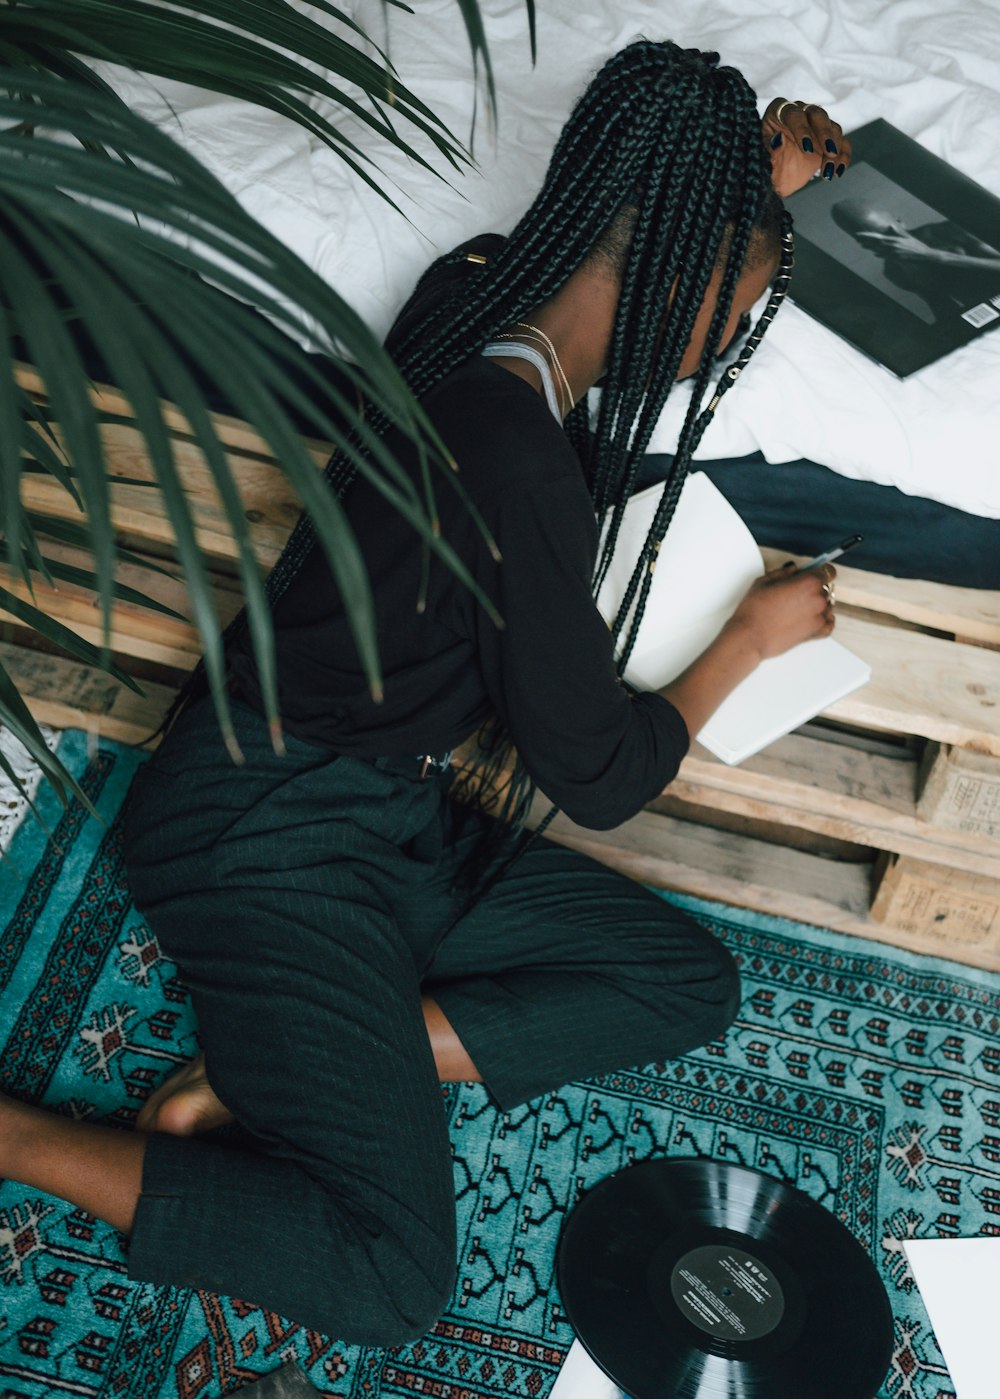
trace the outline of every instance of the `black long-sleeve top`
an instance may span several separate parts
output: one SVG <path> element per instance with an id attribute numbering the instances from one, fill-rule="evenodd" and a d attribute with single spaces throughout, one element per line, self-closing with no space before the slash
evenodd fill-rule
<path id="1" fill-rule="evenodd" d="M 505 619 L 502 630 L 444 563 L 432 557 L 425 610 L 418 613 L 422 553 L 416 533 L 366 479 L 359 477 L 346 496 L 346 511 L 371 576 L 385 699 L 375 704 L 362 673 L 336 584 L 321 549 L 316 546 L 274 609 L 281 713 L 289 733 L 332 750 L 361 757 L 445 752 L 468 738 L 494 711 L 503 719 L 528 770 L 544 794 L 581 826 L 609 829 L 636 813 L 673 778 L 689 743 L 684 721 L 674 706 L 657 694 L 633 694 L 617 682 L 610 634 L 592 599 L 591 583 L 598 543 L 597 523 L 577 455 L 541 397 L 527 382 L 477 354 L 439 383 L 422 404 L 459 465 L 459 478 L 503 554 L 497 563 L 458 494 L 444 478 L 434 478 L 442 532 Z M 232 656 L 238 694 L 261 707 L 253 660 L 245 643 Z M 401 435 L 390 431 L 385 442 L 409 472 L 416 472 L 416 454 Z"/>

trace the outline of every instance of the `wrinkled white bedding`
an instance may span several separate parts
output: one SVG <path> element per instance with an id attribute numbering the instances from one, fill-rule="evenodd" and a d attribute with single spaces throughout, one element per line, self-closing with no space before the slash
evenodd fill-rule
<path id="1" fill-rule="evenodd" d="M 335 156 L 293 124 L 233 101 L 176 84 L 121 79 L 128 98 L 204 161 L 258 218 L 324 276 L 382 335 L 421 271 L 437 254 L 478 231 L 508 231 L 535 194 L 558 128 L 592 71 L 611 53 L 638 34 L 715 50 L 747 75 L 764 105 L 775 94 L 824 103 L 847 130 L 882 116 L 994 192 L 1000 194 L 1000 4 L 993 0 L 781 0 L 660 0 L 538 0 L 538 64 L 530 68 L 524 0 L 483 0 L 500 104 L 495 137 L 484 118 L 481 91 L 474 143 L 478 170 L 446 186 L 379 142 L 351 117 L 339 125 L 376 156 L 410 222 L 394 213 Z M 750 371 L 728 398 L 702 444 L 702 457 L 736 456 L 759 449 L 773 462 L 809 457 L 849 476 L 885 483 L 986 516 L 1000 518 L 1000 330 L 983 338 L 901 383 L 791 305 L 784 307 Z M 354 0 L 347 8 L 368 32 L 387 45 L 401 77 L 462 138 L 469 136 L 475 93 L 468 48 L 455 0 L 413 0 L 415 14 L 386 9 L 381 0 Z M 677 391 L 653 447 L 669 451 L 687 392 Z"/>

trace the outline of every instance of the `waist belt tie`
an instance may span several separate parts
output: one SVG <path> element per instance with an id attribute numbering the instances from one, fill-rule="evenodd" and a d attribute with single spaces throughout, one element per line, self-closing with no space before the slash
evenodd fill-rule
<path id="1" fill-rule="evenodd" d="M 372 765 L 382 771 L 414 780 L 423 780 L 432 775 L 442 773 L 448 770 L 452 754 L 452 749 L 440 755 L 391 755 L 370 759 Z"/>

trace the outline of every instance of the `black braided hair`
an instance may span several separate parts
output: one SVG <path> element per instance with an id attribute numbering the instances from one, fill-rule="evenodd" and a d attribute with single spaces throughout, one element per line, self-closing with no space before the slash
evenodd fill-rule
<path id="1" fill-rule="evenodd" d="M 614 551 L 620 520 L 656 421 L 671 390 L 714 271 L 721 268 L 721 285 L 692 399 L 654 526 L 628 602 L 643 592 L 640 572 L 664 535 L 705 420 L 699 411 L 741 270 L 773 253 L 784 217 L 772 182 L 753 91 L 740 73 L 719 63 L 718 54 L 682 49 L 673 43 L 639 40 L 622 49 L 599 70 L 573 111 L 558 140 L 541 191 L 500 250 L 462 279 L 461 294 L 431 299 L 392 344 L 392 354 L 415 396 L 420 398 L 491 339 L 549 299 L 588 258 L 609 257 L 618 264 L 621 286 L 596 425 L 591 429 L 585 399 L 569 414 L 564 427 L 579 453 L 596 511 L 608 520 L 595 590 Z M 306 517 L 301 518 L 266 583 L 272 607 L 295 577 L 315 538 Z M 530 787 L 521 772 L 509 785 L 500 816 L 516 825 L 526 810 Z M 357 468 L 339 451 L 327 465 L 327 480 L 338 495 L 346 492 Z M 392 426 L 386 414 L 369 412 L 366 427 L 381 436 Z M 460 252 L 438 260 L 424 277 L 466 257 Z M 497 767 L 507 751 L 494 734 L 491 751 Z"/>
<path id="2" fill-rule="evenodd" d="M 624 672 L 642 619 L 657 555 L 673 514 L 693 456 L 724 395 L 738 380 L 755 352 L 786 295 L 794 264 L 794 245 L 790 215 L 783 211 L 780 217 L 781 243 L 779 267 L 766 305 L 756 325 L 752 327 L 737 358 L 723 373 L 707 406 L 702 409 L 704 390 L 712 366 L 703 360 L 671 470 L 666 480 L 656 513 L 621 602 L 611 631 L 617 640 L 625 630 L 624 639 L 619 646 L 618 673 Z M 612 556 L 614 541 L 606 539 L 598 566 L 598 588 Z M 615 529 L 621 517 L 621 507 L 610 513 L 610 525 Z"/>

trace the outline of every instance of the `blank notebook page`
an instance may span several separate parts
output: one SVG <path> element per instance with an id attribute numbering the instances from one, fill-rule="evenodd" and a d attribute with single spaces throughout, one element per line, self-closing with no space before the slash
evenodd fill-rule
<path id="1" fill-rule="evenodd" d="M 741 518 L 704 473 L 695 472 L 686 479 L 674 515 L 659 552 L 640 629 L 623 677 L 639 690 L 661 689 L 678 675 L 713 641 L 752 583 L 764 570 L 759 548 Z M 696 738 L 724 762 L 737 764 L 868 681 L 871 667 L 832 638 L 804 642 L 778 657 L 765 661 L 730 694 Z M 610 569 L 598 595 L 598 607 L 609 624 L 613 622 L 650 528 L 663 490 L 658 484 L 632 497 L 626 508 Z"/>

